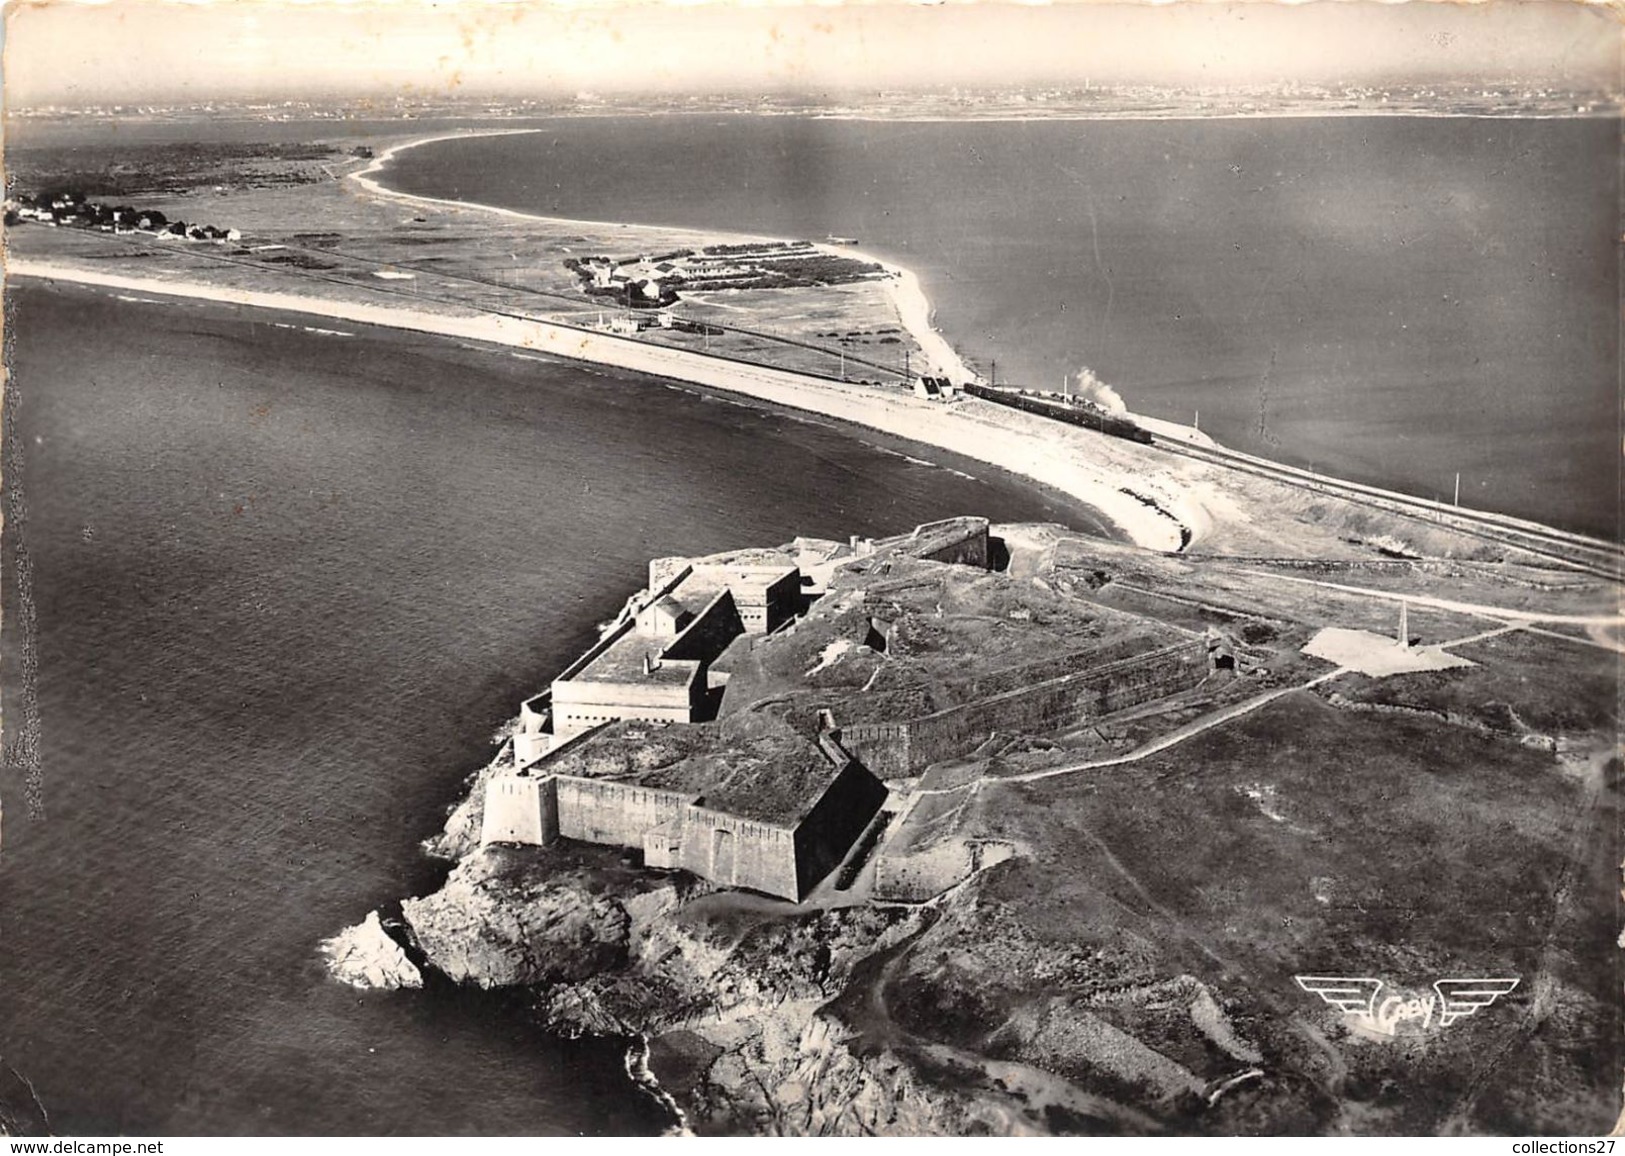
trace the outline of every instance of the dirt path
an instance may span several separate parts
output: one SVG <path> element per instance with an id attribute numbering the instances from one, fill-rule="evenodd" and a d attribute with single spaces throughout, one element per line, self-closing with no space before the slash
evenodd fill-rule
<path id="1" fill-rule="evenodd" d="M 1272 690 L 1200 717 L 1123 755 L 1035 771 L 1013 776 L 985 779 L 980 782 L 988 786 L 1038 781 L 1063 775 L 1130 764 L 1166 750 L 1215 727 L 1255 711 L 1287 695 L 1315 687 L 1349 672 L 1340 667 L 1305 682 Z"/>
<path id="2" fill-rule="evenodd" d="M 1604 628 L 1625 626 L 1625 614 L 1575 615 L 1546 613 L 1411 594 L 1402 592 L 1355 586 L 1275 573 L 1248 570 L 1240 572 L 1271 580 L 1308 585 L 1389 602 L 1406 603 L 1413 607 L 1426 608 L 1496 619 L 1506 623 L 1552 623 Z"/>
<path id="3" fill-rule="evenodd" d="M 1570 906 L 1577 882 L 1583 887 L 1589 847 L 1600 840 L 1610 839 L 1615 832 L 1601 829 L 1603 815 L 1609 812 L 1599 804 L 1607 779 L 1607 763 L 1617 753 L 1611 747 L 1594 755 L 1587 769 L 1585 792 L 1576 813 L 1565 866 L 1551 897 L 1551 914 L 1543 938 L 1539 969 L 1523 986 L 1527 992 L 1525 1008 L 1472 1075 L 1470 1082 L 1439 1126 L 1440 1135 L 1471 1135 L 1471 1116 L 1476 1103 L 1493 1088 L 1495 1072 L 1506 1057 L 1524 1044 L 1550 1013 L 1550 997 L 1555 984 L 1551 976 L 1559 950 L 1559 942 L 1571 939 L 1576 929 L 1571 924 L 1579 914 Z"/>
<path id="4" fill-rule="evenodd" d="M 900 946 L 891 953 L 872 980 L 864 1000 L 865 1021 L 860 1033 L 872 1044 L 905 1053 L 913 1052 L 927 1058 L 934 1064 L 963 1073 L 968 1084 L 981 1084 L 983 1088 L 973 1088 L 982 1104 L 1005 1117 L 1008 1133 L 1034 1132 L 1040 1130 L 1020 1117 L 1030 1112 L 1042 1120 L 1051 1105 L 1075 1115 L 1111 1122 L 1126 1134 L 1159 1133 L 1163 1128 L 1153 1117 L 1107 1097 L 1087 1092 L 1066 1080 L 1040 1068 L 1016 1061 L 994 1059 L 957 1046 L 921 1038 L 895 1021 L 885 998 L 885 988 L 922 939 L 923 935 Z M 1012 1112 L 986 1091 L 999 1092 L 1025 1105 L 1025 1113 Z"/>

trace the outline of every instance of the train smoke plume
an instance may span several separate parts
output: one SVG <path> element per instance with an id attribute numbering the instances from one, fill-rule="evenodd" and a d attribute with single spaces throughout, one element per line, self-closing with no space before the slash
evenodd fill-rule
<path id="1" fill-rule="evenodd" d="M 1127 406 L 1115 389 L 1103 381 L 1088 366 L 1082 366 L 1075 375 L 1072 390 L 1074 396 L 1092 402 L 1111 414 L 1127 414 Z"/>

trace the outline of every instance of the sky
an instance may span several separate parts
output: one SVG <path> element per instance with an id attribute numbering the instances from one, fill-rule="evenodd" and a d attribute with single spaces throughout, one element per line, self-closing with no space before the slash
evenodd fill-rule
<path id="1" fill-rule="evenodd" d="M 686 0 L 491 0 L 353 0 L 347 3 L 187 2 L 53 0 L 6 5 L 4 83 L 9 106 L 262 96 L 435 94 L 566 95 L 583 92 L 847 91 L 954 85 L 1150 82 L 1185 86 L 1291 81 L 1334 84 L 1480 78 L 1616 92 L 1619 85 L 1621 23 L 1601 6 L 1569 1 L 1395 4 L 1340 0 L 1299 3 L 875 3 L 733 4 Z"/>

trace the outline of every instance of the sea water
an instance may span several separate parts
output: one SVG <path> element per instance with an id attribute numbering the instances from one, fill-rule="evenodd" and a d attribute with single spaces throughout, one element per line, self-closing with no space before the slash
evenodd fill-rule
<path id="1" fill-rule="evenodd" d="M 377 906 L 437 887 L 444 870 L 417 850 L 491 751 L 490 736 L 585 645 L 644 580 L 649 557 L 782 542 L 797 534 L 887 533 L 958 512 L 1096 526 L 1087 510 L 973 463 L 673 388 L 653 379 L 311 317 L 24 281 L 8 287 L 12 380 L 8 383 L 3 661 L 6 753 L 0 857 L 0 1060 L 31 1081 L 58 1131 L 148 1133 L 591 1134 L 659 1131 L 666 1116 L 627 1081 L 619 1042 L 559 1042 L 534 1027 L 521 999 L 436 985 L 425 992 L 356 992 L 328 978 L 316 945 Z M 27 733 L 36 718 L 39 777 L 31 784 Z"/>
<path id="2" fill-rule="evenodd" d="M 533 135 L 443 141 L 399 154 L 382 178 L 400 190 L 570 218 L 674 225 L 816 239 L 842 235 L 919 273 L 942 331 L 985 377 L 1054 390 L 1086 365 L 1140 413 L 1199 425 L 1228 446 L 1365 482 L 1450 501 L 1459 472 L 1462 502 L 1605 536 L 1616 533 L 1620 452 L 1618 402 L 1617 126 L 1610 120 L 1370 116 L 1168 120 L 873 121 L 822 117 L 679 116 L 558 119 Z"/>

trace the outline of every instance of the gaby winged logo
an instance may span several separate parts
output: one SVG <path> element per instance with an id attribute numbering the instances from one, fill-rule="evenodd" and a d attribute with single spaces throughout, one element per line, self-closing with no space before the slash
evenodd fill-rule
<path id="1" fill-rule="evenodd" d="M 1518 986 L 1520 978 L 1464 978 L 1436 980 L 1431 995 L 1390 995 L 1378 1000 L 1385 982 L 1376 978 L 1303 975 L 1293 977 L 1302 989 L 1317 995 L 1344 1013 L 1351 1025 L 1386 1036 L 1405 1034 L 1446 1027 L 1489 1006 Z"/>

